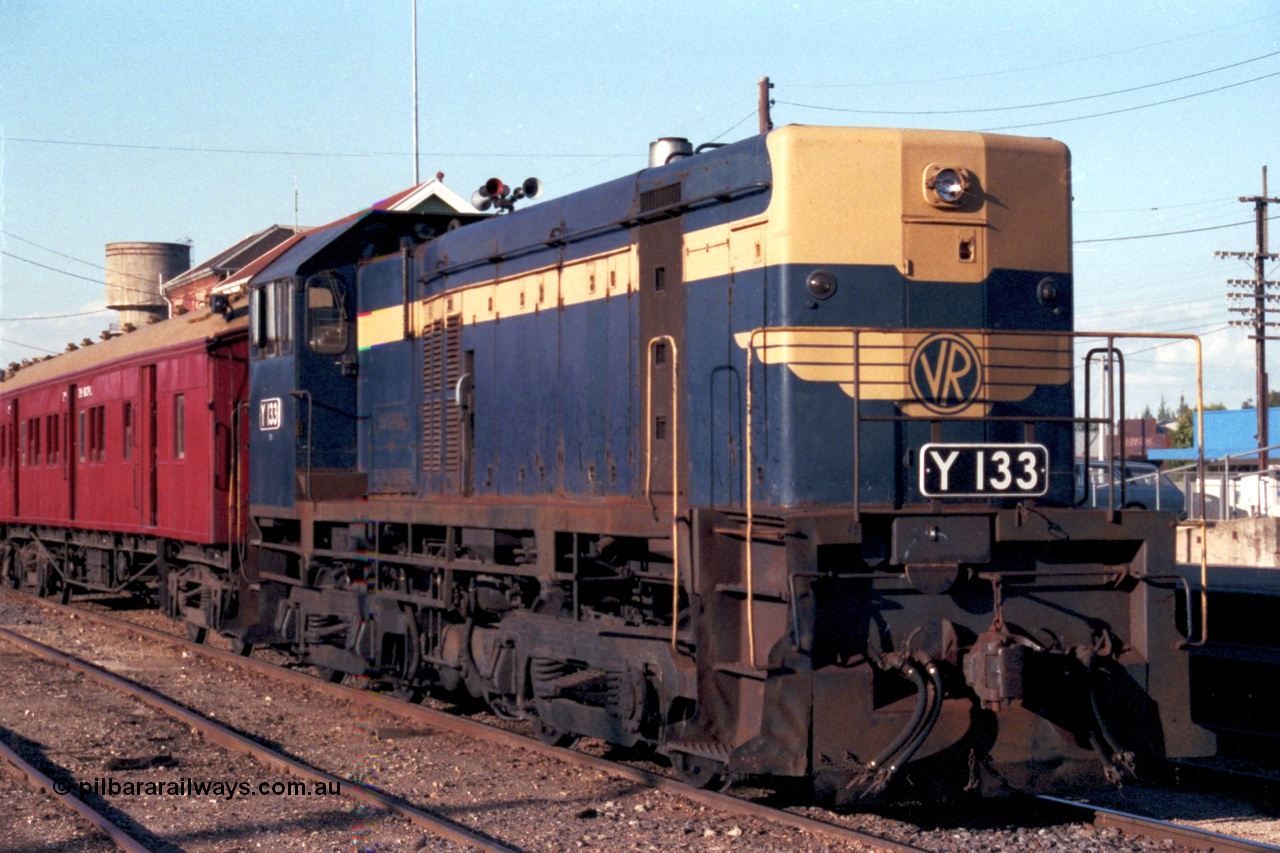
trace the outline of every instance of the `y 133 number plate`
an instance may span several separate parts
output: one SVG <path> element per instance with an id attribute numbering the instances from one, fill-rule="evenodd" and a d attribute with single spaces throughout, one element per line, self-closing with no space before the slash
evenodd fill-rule
<path id="1" fill-rule="evenodd" d="M 926 444 L 919 451 L 919 489 L 925 497 L 1029 497 L 1042 496 L 1047 492 L 1049 460 L 1047 448 L 1037 444 Z"/>

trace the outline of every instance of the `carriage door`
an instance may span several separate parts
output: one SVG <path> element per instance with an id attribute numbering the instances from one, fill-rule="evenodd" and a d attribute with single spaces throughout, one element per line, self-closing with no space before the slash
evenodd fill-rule
<path id="1" fill-rule="evenodd" d="M 77 503 L 76 484 L 77 466 L 75 457 L 76 443 L 73 433 L 76 421 L 78 387 L 73 384 L 67 388 L 64 410 L 60 414 L 62 424 L 59 451 L 61 455 L 62 476 L 65 483 L 65 491 L 67 498 L 68 519 L 74 520 L 77 516 Z M 54 448 L 51 441 L 49 449 L 51 453 Z"/>
<path id="2" fill-rule="evenodd" d="M 157 434 L 156 369 L 154 365 L 141 366 L 140 399 L 139 411 L 134 414 L 137 422 L 135 429 L 138 434 L 137 451 L 133 468 L 135 483 L 135 493 L 140 495 L 139 508 L 143 525 L 154 527 L 157 523 Z"/>
<path id="3" fill-rule="evenodd" d="M 638 236 L 639 290 L 640 374 L 637 381 L 646 398 L 641 400 L 642 414 L 648 412 L 648 422 L 639 436 L 638 454 L 649 470 L 640 472 L 642 484 L 648 476 L 651 495 L 670 495 L 672 490 L 672 453 L 683 454 L 687 440 L 675 421 L 682 414 L 672 410 L 673 382 L 680 382 L 676 369 L 684 369 L 679 350 L 684 341 L 684 309 L 682 219 L 672 218 L 641 227 Z M 645 459 L 646 448 L 650 448 L 650 457 Z"/>
<path id="4" fill-rule="evenodd" d="M 5 411 L 3 436 L 5 461 L 6 492 L 8 499 L 0 510 L 15 517 L 20 514 L 20 500 L 19 496 L 20 476 L 19 437 L 19 404 L 16 398 L 8 403 Z"/>

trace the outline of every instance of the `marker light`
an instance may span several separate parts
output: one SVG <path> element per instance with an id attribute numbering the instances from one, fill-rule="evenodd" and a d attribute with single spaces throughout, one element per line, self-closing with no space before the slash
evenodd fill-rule
<path id="1" fill-rule="evenodd" d="M 824 300 L 829 298 L 836 292 L 836 281 L 834 276 L 826 270 L 819 270 L 812 273 L 808 278 L 807 283 L 809 291 L 814 298 Z"/>

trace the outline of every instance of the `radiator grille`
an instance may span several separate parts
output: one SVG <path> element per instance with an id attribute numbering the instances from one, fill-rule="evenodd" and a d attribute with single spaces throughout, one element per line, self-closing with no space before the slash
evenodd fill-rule
<path id="1" fill-rule="evenodd" d="M 679 203 L 682 196 L 682 183 L 673 184 L 641 192 L 640 197 L 640 212 L 647 212 Z"/>

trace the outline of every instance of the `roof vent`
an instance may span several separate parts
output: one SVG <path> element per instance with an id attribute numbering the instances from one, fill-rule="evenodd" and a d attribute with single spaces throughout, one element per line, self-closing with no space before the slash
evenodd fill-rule
<path id="1" fill-rule="evenodd" d="M 651 168 L 665 165 L 676 160 L 691 156 L 695 153 L 693 147 L 689 139 L 677 137 L 665 137 L 650 143 L 649 152 L 649 164 Z"/>

